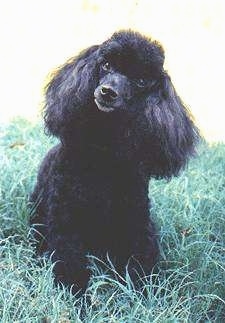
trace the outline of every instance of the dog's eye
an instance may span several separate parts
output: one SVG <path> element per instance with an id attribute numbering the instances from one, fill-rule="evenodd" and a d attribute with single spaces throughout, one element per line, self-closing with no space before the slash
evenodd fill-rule
<path id="1" fill-rule="evenodd" d="M 103 63 L 102 66 L 103 70 L 108 71 L 111 69 L 111 66 L 109 62 L 107 61 Z"/>
<path id="2" fill-rule="evenodd" d="M 135 83 L 136 83 L 138 87 L 142 88 L 146 86 L 146 80 L 145 80 L 141 78 L 136 80 L 135 79 Z"/>

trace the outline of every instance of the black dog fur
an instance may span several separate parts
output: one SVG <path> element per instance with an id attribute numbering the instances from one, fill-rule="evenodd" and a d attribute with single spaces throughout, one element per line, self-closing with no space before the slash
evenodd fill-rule
<path id="1" fill-rule="evenodd" d="M 68 286 L 74 285 L 73 291 L 85 290 L 89 276 L 87 253 L 105 259 L 107 253 L 119 273 L 123 273 L 126 266 L 134 282 L 141 268 L 146 275 L 150 274 L 158 256 L 158 247 L 155 229 L 149 215 L 148 183 L 151 177 L 168 179 L 179 172 L 194 153 L 198 137 L 198 132 L 189 113 L 176 93 L 169 76 L 163 67 L 164 59 L 164 51 L 158 43 L 135 32 L 129 31 L 122 31 L 116 33 L 108 40 L 101 45 L 88 48 L 77 57 L 72 59 L 58 70 L 47 87 L 46 92 L 45 125 L 49 133 L 60 138 L 60 143 L 49 151 L 41 165 L 36 185 L 30 201 L 37 202 L 36 214 L 31 218 L 31 224 L 35 227 L 34 235 L 39 253 L 47 252 L 55 263 L 54 269 L 56 280 Z"/>

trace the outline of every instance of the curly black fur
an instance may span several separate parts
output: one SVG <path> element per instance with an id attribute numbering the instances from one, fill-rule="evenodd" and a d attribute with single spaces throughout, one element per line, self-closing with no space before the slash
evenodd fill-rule
<path id="1" fill-rule="evenodd" d="M 87 253 L 104 258 L 108 254 L 119 272 L 123 273 L 127 263 L 130 275 L 134 280 L 140 264 L 146 275 L 150 273 L 157 259 L 158 249 L 155 229 L 149 215 L 148 183 L 151 177 L 168 179 L 179 172 L 194 153 L 198 137 L 198 132 L 192 121 L 191 116 L 176 93 L 169 76 L 163 67 L 164 55 L 162 47 L 156 42 L 135 32 L 129 31 L 122 31 L 115 34 L 101 45 L 88 48 L 77 57 L 72 59 L 58 70 L 46 89 L 45 125 L 49 133 L 60 138 L 60 143 L 48 152 L 40 168 L 36 185 L 31 200 L 38 201 L 36 213 L 31 222 L 39 232 L 34 231 L 39 253 L 48 252 L 56 263 L 54 269 L 56 280 L 69 286 L 74 284 L 74 291 L 86 288 L 90 274 L 87 268 Z"/>

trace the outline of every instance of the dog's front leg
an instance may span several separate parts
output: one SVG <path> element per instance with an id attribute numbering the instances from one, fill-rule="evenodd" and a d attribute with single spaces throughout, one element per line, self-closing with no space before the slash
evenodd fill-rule
<path id="1" fill-rule="evenodd" d="M 55 283 L 63 283 L 66 287 L 72 288 L 72 292 L 75 293 L 79 291 L 83 293 L 87 286 L 90 275 L 87 265 L 86 251 L 84 247 L 78 234 L 70 234 L 57 230 L 57 233 L 52 227 L 51 234 L 49 231 L 48 247 L 48 251 L 52 253 L 52 260 L 55 262 L 53 271 L 55 275 Z"/>
<path id="2" fill-rule="evenodd" d="M 143 282 L 142 281 L 143 278 L 151 274 L 154 267 L 158 259 L 159 251 L 156 232 L 153 224 L 150 219 L 148 225 L 144 226 L 142 230 L 138 230 L 134 236 L 132 245 L 131 250 L 131 255 L 128 262 L 127 268 L 130 276 L 136 287 L 137 286 L 141 286 Z"/>

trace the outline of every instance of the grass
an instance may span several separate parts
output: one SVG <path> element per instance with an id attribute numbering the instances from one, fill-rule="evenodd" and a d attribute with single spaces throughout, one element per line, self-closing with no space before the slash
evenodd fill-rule
<path id="1" fill-rule="evenodd" d="M 33 247 L 27 242 L 29 233 L 27 199 L 33 187 L 39 162 L 49 147 L 53 144 L 53 140 L 48 138 L 43 133 L 41 124 L 33 125 L 23 120 L 16 120 L 6 127 L 0 129 L 1 136 L 0 157 L 0 322 L 88 322 L 160 322 L 164 323 L 187 322 L 225 322 L 225 215 L 224 211 L 225 199 L 225 144 L 210 145 L 203 143 L 199 149 L 199 157 L 191 161 L 187 170 L 179 177 L 172 180 L 168 183 L 164 181 L 152 181 L 150 187 L 152 202 L 152 212 L 160 232 L 161 258 L 157 267 L 157 273 L 146 279 L 147 295 L 143 297 L 142 293 L 134 290 L 128 274 L 124 285 L 117 280 L 111 264 L 106 265 L 111 269 L 104 272 L 97 267 L 98 260 L 93 262 L 93 270 L 94 274 L 86 294 L 83 298 L 78 298 L 65 289 L 53 286 L 52 263 L 44 259 L 35 259 Z"/>

